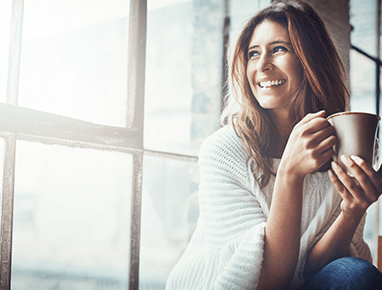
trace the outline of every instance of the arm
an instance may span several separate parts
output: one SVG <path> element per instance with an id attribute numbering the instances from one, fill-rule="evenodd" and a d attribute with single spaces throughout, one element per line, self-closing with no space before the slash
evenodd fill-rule
<path id="1" fill-rule="evenodd" d="M 265 201 L 253 176 L 249 165 L 250 157 L 245 147 L 232 128 L 228 126 L 219 130 L 203 142 L 199 156 L 200 183 L 199 192 L 200 215 L 202 222 L 204 239 L 208 250 L 203 250 L 202 256 L 206 256 L 207 265 L 198 267 L 198 271 L 204 272 L 200 278 L 205 289 L 255 290 L 260 273 L 263 256 L 265 216 L 263 211 L 267 206 Z"/>
<path id="2" fill-rule="evenodd" d="M 351 241 L 360 221 L 363 218 L 346 219 L 342 211 L 329 229 L 308 254 L 305 266 L 304 272 L 307 277 L 312 276 L 322 268 L 332 261 L 339 258 L 348 256 Z"/>
<path id="3" fill-rule="evenodd" d="M 350 244 L 354 234 L 360 222 L 368 207 L 377 200 L 382 191 L 382 179 L 379 172 L 375 172 L 370 165 L 358 157 L 349 158 L 345 156 L 343 158 L 344 162 L 354 177 L 352 178 L 335 162 L 332 163 L 333 171 L 328 171 L 333 184 L 343 199 L 341 206 L 341 213 L 329 229 L 311 251 L 308 256 L 306 264 L 305 273 L 309 275 L 313 274 L 330 262 L 338 258 L 343 257 L 348 255 Z"/>
<path id="4" fill-rule="evenodd" d="M 332 148 L 336 141 L 333 130 L 324 118 L 324 112 L 307 115 L 300 123 L 296 125 L 291 134 L 284 152 L 276 178 L 271 207 L 265 231 L 265 244 L 264 259 L 260 276 L 258 289 L 284 289 L 289 285 L 294 273 L 297 264 L 300 245 L 302 200 L 303 190 L 303 182 L 306 175 L 317 170 L 328 161 L 329 161 L 333 153 Z"/>

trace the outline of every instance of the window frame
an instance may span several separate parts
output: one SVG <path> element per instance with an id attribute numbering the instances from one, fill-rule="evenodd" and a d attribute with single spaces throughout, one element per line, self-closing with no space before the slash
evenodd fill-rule
<path id="1" fill-rule="evenodd" d="M 199 157 L 195 156 L 144 149 L 143 144 L 145 81 L 146 43 L 147 15 L 147 0 L 130 0 L 128 50 L 127 101 L 126 127 L 118 127 L 96 124 L 64 116 L 17 106 L 19 79 L 21 53 L 23 14 L 24 0 L 12 0 L 11 31 L 10 35 L 7 92 L 7 103 L 0 103 L 0 137 L 4 139 L 5 147 L 1 212 L 0 275 L 0 289 L 10 289 L 11 285 L 14 190 L 16 147 L 17 140 L 21 140 L 46 144 L 101 150 L 114 151 L 131 154 L 133 158 L 132 196 L 131 205 L 130 244 L 128 283 L 128 289 L 139 289 L 139 273 L 140 243 L 143 160 L 144 155 L 154 156 L 186 161 L 197 162 Z"/>
<path id="2" fill-rule="evenodd" d="M 48 144 L 56 144 L 71 147 L 89 148 L 99 150 L 117 151 L 131 154 L 133 158 L 133 165 L 130 244 L 129 271 L 129 289 L 139 289 L 139 259 L 141 202 L 142 182 L 143 141 L 144 95 L 147 2 L 147 0 L 138 0 L 130 1 L 128 54 L 127 103 L 126 126 L 121 128 L 96 124 L 72 118 L 17 106 L 22 37 L 22 32 L 24 0 L 12 0 L 12 7 L 7 90 L 7 103 L 0 103 L 0 136 L 5 142 L 2 202 L 1 207 L 1 234 L 0 251 L 1 255 L 0 282 L 0 289 L 11 289 L 12 248 L 15 164 L 17 139 Z"/>

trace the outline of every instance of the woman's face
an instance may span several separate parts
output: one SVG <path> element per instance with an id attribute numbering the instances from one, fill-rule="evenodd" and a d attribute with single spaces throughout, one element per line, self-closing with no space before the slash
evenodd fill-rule
<path id="1" fill-rule="evenodd" d="M 287 30 L 281 25 L 272 21 L 265 20 L 255 27 L 253 32 L 248 49 L 247 77 L 251 90 L 261 107 L 271 110 L 277 114 L 289 115 L 289 109 L 302 80 L 302 68 L 300 63 L 292 48 Z"/>

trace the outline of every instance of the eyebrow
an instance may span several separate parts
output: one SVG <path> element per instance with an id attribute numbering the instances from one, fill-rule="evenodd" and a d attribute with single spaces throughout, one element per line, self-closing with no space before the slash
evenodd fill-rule
<path id="1" fill-rule="evenodd" d="M 274 41 L 268 44 L 269 45 L 277 44 L 281 43 L 289 45 L 292 45 L 288 42 L 284 42 L 286 41 L 277 40 L 279 41 Z M 247 49 L 250 50 L 251 50 L 251 49 L 259 47 L 259 45 L 255 45 L 251 46 Z"/>

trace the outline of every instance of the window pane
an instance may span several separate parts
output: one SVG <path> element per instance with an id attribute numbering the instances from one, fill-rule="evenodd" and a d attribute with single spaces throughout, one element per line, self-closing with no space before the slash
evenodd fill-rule
<path id="1" fill-rule="evenodd" d="M 362 50 L 371 55 L 376 57 L 376 29 L 377 5 L 376 0 L 370 0 L 366 1 L 362 0 L 350 0 L 350 22 L 353 27 L 351 34 L 351 43 Z"/>
<path id="2" fill-rule="evenodd" d="M 197 163 L 182 161 L 178 161 L 156 157 L 144 156 L 144 164 L 142 207 L 141 247 L 140 260 L 140 290 L 158 290 L 165 289 L 165 284 L 169 273 L 182 254 L 194 230 L 199 213 L 198 204 L 198 190 L 199 176 Z"/>
<path id="3" fill-rule="evenodd" d="M 0 102 L 6 102 L 7 84 L 8 63 L 9 43 L 9 39 L 11 19 L 11 9 L 12 1 L 1 1 L 0 6 Z"/>
<path id="4" fill-rule="evenodd" d="M 132 171 L 132 157 L 127 154 L 40 144 L 21 141 L 17 143 L 15 183 L 14 225 L 12 267 L 12 289 L 28 289 L 31 284 L 36 289 L 127 289 L 130 234 L 130 210 Z"/>
<path id="5" fill-rule="evenodd" d="M 351 96 L 350 107 L 352 111 L 359 111 L 363 112 L 376 113 L 376 101 L 375 92 L 376 88 L 375 75 L 376 68 L 375 67 L 375 63 L 371 60 L 364 56 L 354 50 L 350 50 L 350 68 L 351 66 L 350 76 Z"/>
<path id="6" fill-rule="evenodd" d="M 148 0 L 148 21 L 146 63 L 145 134 L 145 148 L 193 154 L 197 154 L 201 142 L 209 135 L 219 127 L 219 120 L 221 101 L 222 59 L 223 38 L 222 31 L 224 15 L 224 1 L 213 2 L 207 1 L 171 1 L 171 5 L 157 5 L 158 1 Z"/>
<path id="7" fill-rule="evenodd" d="M 127 57 L 129 1 L 121 0 L 52 0 L 48 1 L 34 0 L 25 1 L 19 96 L 19 105 L 101 124 L 117 126 L 125 126 L 127 107 Z"/>
<path id="8" fill-rule="evenodd" d="M 242 26 L 244 22 L 255 14 L 259 10 L 271 4 L 272 0 L 256 0 L 258 1 L 250 0 L 237 0 L 233 1 L 230 1 L 230 11 L 231 19 L 230 23 L 231 27 L 231 36 L 235 36 L 237 32 Z"/>

